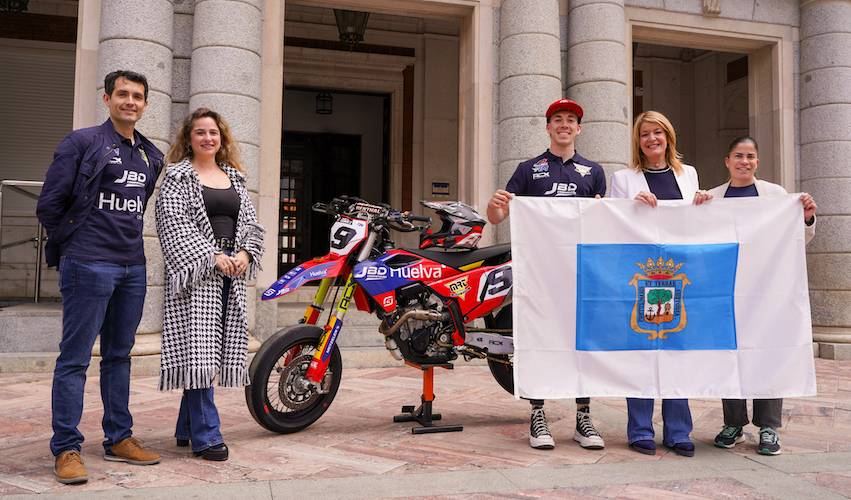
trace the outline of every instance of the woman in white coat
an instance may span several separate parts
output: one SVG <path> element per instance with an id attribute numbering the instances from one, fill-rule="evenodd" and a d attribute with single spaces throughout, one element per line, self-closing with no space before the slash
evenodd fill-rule
<path id="1" fill-rule="evenodd" d="M 733 140 L 724 159 L 731 180 L 709 191 L 715 198 L 729 198 L 758 196 L 765 197 L 785 196 L 788 192 L 781 186 L 755 178 L 759 163 L 757 142 L 752 138 L 745 136 Z M 777 430 L 781 425 L 782 398 L 774 399 L 753 399 L 753 423 L 760 428 L 757 452 L 764 455 L 778 455 L 781 451 L 780 442 Z M 746 400 L 742 399 L 723 399 L 724 428 L 714 439 L 716 447 L 731 448 L 744 440 L 743 427 L 749 423 Z M 805 229 L 805 242 L 809 243 L 815 232 L 815 217 L 817 206 L 811 195 L 803 192 L 800 197 L 803 208 Z"/>
<path id="2" fill-rule="evenodd" d="M 676 134 L 670 121 L 663 114 L 653 111 L 649 111 L 640 114 L 636 119 L 632 135 L 632 168 L 616 171 L 613 176 L 610 197 L 633 199 L 653 207 L 657 206 L 657 200 L 692 200 L 695 205 L 712 198 L 710 194 L 699 189 L 697 172 L 694 168 L 681 162 L 681 156 L 676 149 Z M 689 436 L 693 426 L 687 399 L 664 399 L 662 405 L 663 429 L 663 444 L 679 455 L 693 457 L 695 448 Z M 627 398 L 628 418 L 627 434 L 630 448 L 640 453 L 652 455 L 656 453 L 655 436 L 652 421 L 654 400 L 643 398 Z"/>

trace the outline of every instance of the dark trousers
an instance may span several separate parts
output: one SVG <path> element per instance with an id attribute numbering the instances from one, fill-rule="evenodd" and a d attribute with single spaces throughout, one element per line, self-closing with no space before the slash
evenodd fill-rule
<path id="1" fill-rule="evenodd" d="M 591 400 L 590 396 L 585 398 L 576 398 L 574 402 L 578 405 L 589 405 Z M 529 399 L 530 404 L 533 406 L 543 406 L 546 400 Z"/>
<path id="2" fill-rule="evenodd" d="M 100 391 L 104 409 L 102 423 L 105 439 L 103 444 L 106 448 L 131 436 L 133 420 L 129 410 L 130 352 L 134 344 L 136 331 L 141 319 L 146 291 L 146 265 L 119 265 L 100 262 L 82 261 L 62 256 L 59 269 L 63 311 L 63 329 L 59 355 L 54 372 L 52 391 L 52 427 L 54 432 L 50 444 L 51 452 L 55 455 L 67 450 L 80 450 L 84 439 L 78 428 L 82 415 L 86 371 L 90 363 L 93 345 L 99 333 L 101 338 Z"/>
<path id="3" fill-rule="evenodd" d="M 753 425 L 760 427 L 770 427 L 775 429 L 781 427 L 782 399 L 753 399 Z M 747 402 L 743 399 L 722 399 L 724 422 L 725 426 L 743 427 L 749 423 L 747 409 Z"/>
<path id="4" fill-rule="evenodd" d="M 199 452 L 224 442 L 221 432 L 221 422 L 214 400 L 214 390 L 212 386 L 208 388 L 184 390 L 177 419 L 175 434 L 175 438 L 191 440 L 192 452 Z M 225 277 L 223 281 L 222 298 L 222 313 L 223 329 L 232 279 Z M 226 255 L 231 255 L 233 251 L 226 251 Z"/>

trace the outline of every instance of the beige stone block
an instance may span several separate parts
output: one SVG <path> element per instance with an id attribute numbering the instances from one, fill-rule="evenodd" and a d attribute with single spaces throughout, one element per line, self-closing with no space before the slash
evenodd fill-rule
<path id="1" fill-rule="evenodd" d="M 511 118 L 535 116 L 545 116 L 547 107 L 554 101 L 561 97 L 561 80 L 552 76 L 536 75 L 518 75 L 509 77 L 500 82 L 499 95 L 499 116 L 499 121 Z"/>
<path id="2" fill-rule="evenodd" d="M 628 109 L 625 97 L 627 93 L 626 85 L 615 82 L 588 82 L 570 86 L 568 97 L 576 101 L 583 107 L 584 115 L 582 123 L 583 128 L 587 123 L 599 121 L 612 121 L 629 125 Z"/>
<path id="3" fill-rule="evenodd" d="M 626 6 L 647 8 L 660 9 L 664 9 L 665 5 L 664 0 L 625 0 L 624 3 Z"/>
<path id="4" fill-rule="evenodd" d="M 246 314 L 248 322 L 248 328 L 249 332 L 255 332 L 256 326 L 257 300 L 252 299 L 256 296 L 256 287 L 252 286 L 246 287 Z"/>
<path id="5" fill-rule="evenodd" d="M 800 186 L 801 191 L 811 193 L 817 201 L 818 207 L 818 212 L 824 215 L 847 215 L 851 214 L 851 182 L 851 177 L 843 178 L 802 180 Z M 835 235 L 839 238 L 851 237 L 851 235 Z"/>
<path id="6" fill-rule="evenodd" d="M 832 141 L 846 141 L 851 140 L 851 133 L 849 133 L 849 124 L 851 124 L 851 103 L 847 104 L 829 104 L 808 108 L 802 107 L 800 114 L 800 141 L 802 145 L 815 142 Z"/>
<path id="7" fill-rule="evenodd" d="M 574 8 L 584 6 L 602 3 L 609 3 L 617 5 L 622 7 L 624 4 L 624 0 L 568 0 L 568 5 L 569 11 L 567 16 L 571 16 L 571 12 Z"/>
<path id="8" fill-rule="evenodd" d="M 806 108 L 822 104 L 843 103 L 851 105 L 851 67 L 832 67 L 810 71 L 801 77 L 800 92 L 800 106 Z M 847 136 L 851 139 L 851 133 Z"/>
<path id="9" fill-rule="evenodd" d="M 172 102 L 172 137 L 176 137 L 182 126 L 184 119 L 189 115 L 189 106 L 188 102 Z"/>
<path id="10" fill-rule="evenodd" d="M 568 93 L 573 86 L 580 83 L 603 81 L 621 82 L 626 85 L 626 66 L 625 48 L 622 43 L 610 41 L 594 41 L 570 47 L 568 54 L 568 69 L 567 73 Z"/>
<path id="11" fill-rule="evenodd" d="M 539 155 L 546 150 L 549 144 L 548 137 L 545 130 L 546 122 L 544 116 L 538 117 L 527 117 L 513 118 L 502 121 L 498 127 L 498 152 L 498 160 L 520 159 L 522 161 Z"/>
<path id="12" fill-rule="evenodd" d="M 163 313 L 163 300 L 164 288 L 161 286 L 154 286 L 149 284 L 147 288 L 142 318 L 139 326 L 137 330 L 138 333 L 154 333 L 162 331 Z"/>
<path id="13" fill-rule="evenodd" d="M 174 58 L 173 63 L 172 94 L 171 95 L 173 102 L 177 102 L 188 103 L 190 97 L 191 67 L 191 60 L 187 58 Z"/>
<path id="14" fill-rule="evenodd" d="M 579 154 L 588 159 L 601 164 L 605 163 L 626 165 L 629 161 L 629 128 L 626 124 L 609 122 L 584 123 L 581 134 L 576 138 L 576 149 Z"/>
<path id="15" fill-rule="evenodd" d="M 278 329 L 277 323 L 278 313 L 278 304 L 274 301 L 260 301 L 260 295 L 264 289 L 260 286 L 257 290 L 255 325 L 253 332 L 255 337 L 262 341 L 264 341 L 273 335 Z"/>
<path id="16" fill-rule="evenodd" d="M 826 254 L 815 254 L 811 253 L 807 255 L 807 266 L 810 288 L 817 290 L 851 290 L 851 251 L 848 253 Z"/>
<path id="17" fill-rule="evenodd" d="M 258 99 L 248 97 L 241 95 L 217 93 L 202 93 L 191 96 L 189 109 L 195 109 L 203 106 L 214 110 L 221 114 L 228 123 L 235 137 L 239 141 L 259 146 L 260 103 Z"/>
<path id="18" fill-rule="evenodd" d="M 827 33 L 843 32 L 847 33 L 851 32 L 851 2 L 844 0 L 825 1 L 809 2 L 801 8 L 800 21 L 801 31 L 800 35 L 802 40 L 812 36 Z"/>
<path id="19" fill-rule="evenodd" d="M 702 0 L 664 0 L 664 8 L 666 11 L 679 12 L 683 12 L 695 14 L 703 14 Z"/>
<path id="20" fill-rule="evenodd" d="M 190 14 L 176 13 L 173 18 L 173 45 L 172 43 L 173 53 L 175 58 L 190 58 L 192 54 L 193 44 L 193 23 L 194 17 Z"/>
<path id="21" fill-rule="evenodd" d="M 260 85 L 261 63 L 260 57 L 255 53 L 242 49 L 230 47 L 217 47 L 210 46 L 195 49 L 192 54 L 191 69 L 190 95 L 195 95 L 201 93 L 228 93 L 239 94 L 260 99 Z"/>
<path id="22" fill-rule="evenodd" d="M 847 361 L 851 359 L 851 344 L 831 343 L 819 343 L 819 356 L 824 359 L 841 360 Z"/>
<path id="23" fill-rule="evenodd" d="M 194 0 L 172 0 L 174 6 L 174 10 L 175 14 L 192 14 L 194 10 Z"/>
<path id="24" fill-rule="evenodd" d="M 167 144 L 171 142 L 172 138 L 171 133 L 171 100 L 169 96 L 156 91 L 149 92 L 148 105 L 141 120 L 137 123 L 137 129 L 150 140 L 155 143 L 160 150 L 164 152 Z"/>
<path id="25" fill-rule="evenodd" d="M 505 189 L 508 181 L 514 173 L 521 162 L 530 158 L 525 158 L 521 159 L 503 161 L 499 163 L 498 172 L 498 176 L 496 182 L 496 189 Z M 534 155 L 530 157 L 538 156 Z"/>
<path id="26" fill-rule="evenodd" d="M 824 253 L 835 252 L 851 252 L 851 215 L 841 215 L 837 216 L 825 215 L 818 215 L 815 236 L 807 247 L 808 252 L 820 252 Z M 817 203 L 820 201 L 816 198 Z"/>
<path id="27" fill-rule="evenodd" d="M 147 0 L 143 2 L 136 0 L 110 0 L 101 4 L 101 13 L 100 40 L 121 39 L 147 40 L 168 47 L 172 46 L 173 23 L 172 25 L 173 9 L 172 2 L 168 0 Z"/>
<path id="28" fill-rule="evenodd" d="M 851 155 L 851 139 L 842 141 L 822 142 L 801 145 L 800 176 L 803 181 L 817 178 L 827 178 L 851 176 L 851 165 L 847 162 Z"/>
<path id="29" fill-rule="evenodd" d="M 813 322 L 813 326 L 820 326 L 824 327 L 837 326 L 845 326 L 851 324 L 851 291 L 832 291 L 810 290 L 810 299 Z"/>
<path id="30" fill-rule="evenodd" d="M 501 81 L 508 76 L 524 74 L 536 75 L 547 75 L 560 79 L 561 71 L 559 66 L 560 50 L 560 42 L 557 35 L 543 34 L 518 34 L 501 42 L 499 55 L 500 65 L 499 77 Z"/>
<path id="31" fill-rule="evenodd" d="M 260 150 L 257 146 L 247 143 L 239 143 L 239 150 L 245 169 L 246 181 L 246 185 L 249 190 L 256 193 L 259 189 L 260 177 Z"/>
<path id="32" fill-rule="evenodd" d="M 500 6 L 499 25 L 499 36 L 502 41 L 511 36 L 524 33 L 550 33 L 555 35 L 559 34 L 559 15 L 558 2 L 554 0 L 504 0 Z"/>
<path id="33" fill-rule="evenodd" d="M 851 66 L 851 50 L 847 50 L 851 43 L 851 35 L 846 28 L 843 32 L 829 33 L 812 38 L 802 38 L 800 45 L 800 74 L 805 75 L 811 70 L 829 67 L 846 67 Z"/>
<path id="34" fill-rule="evenodd" d="M 149 94 L 157 91 L 166 95 L 171 95 L 172 75 L 172 52 L 169 46 L 154 42 L 145 40 L 118 38 L 103 40 L 99 45 L 98 64 L 98 81 L 101 86 L 106 74 L 119 69 L 131 70 L 143 74 L 147 79 L 149 86 Z"/>
<path id="35" fill-rule="evenodd" d="M 601 2 L 588 4 L 571 8 L 568 18 L 568 47 L 580 43 L 590 41 L 605 40 L 623 42 L 625 17 L 623 5 Z"/>
<path id="36" fill-rule="evenodd" d="M 795 26 L 800 26 L 800 4 L 799 0 L 760 0 L 753 3 L 753 21 L 788 25 Z M 722 14 L 727 18 L 726 13 L 722 10 Z M 738 1 L 738 3 L 746 4 L 749 2 L 742 2 Z"/>
<path id="37" fill-rule="evenodd" d="M 262 8 L 243 1 L 217 0 L 204 0 L 195 4 L 193 38 L 193 48 L 214 46 L 243 48 L 252 52 L 259 57 L 261 48 L 262 28 Z"/>
<path id="38" fill-rule="evenodd" d="M 146 266 L 147 282 L 148 286 L 164 286 L 165 276 L 165 269 L 162 251 L 159 239 L 155 238 L 144 238 L 144 247 L 146 259 Z"/>

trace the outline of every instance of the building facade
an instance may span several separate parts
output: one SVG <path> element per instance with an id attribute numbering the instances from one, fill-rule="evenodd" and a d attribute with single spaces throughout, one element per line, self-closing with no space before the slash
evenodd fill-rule
<path id="1" fill-rule="evenodd" d="M 0 12 L 10 20 L 0 32 L 0 57 L 6 68 L 0 81 L 0 152 L 9 162 L 0 165 L 3 179 L 42 179 L 53 148 L 66 130 L 96 124 L 107 116 L 100 102 L 104 74 L 123 67 L 148 75 L 151 103 L 139 128 L 164 151 L 183 117 L 193 108 L 206 105 L 221 112 L 232 126 L 248 168 L 249 185 L 270 243 L 257 284 L 260 289 L 303 256 L 322 252 L 323 225 L 309 217 L 310 202 L 344 191 L 417 211 L 419 199 L 459 199 L 483 210 L 493 190 L 503 186 L 519 162 L 541 153 L 548 143 L 543 113 L 548 103 L 564 95 L 580 102 L 586 111 L 577 145 L 582 155 L 603 164 L 608 174 L 629 164 L 632 117 L 653 108 L 672 118 L 686 162 L 696 166 L 705 189 L 726 180 L 722 160 L 727 142 L 737 135 L 750 134 L 760 142 L 760 176 L 792 191 L 812 192 L 819 205 L 818 231 L 807 252 L 810 290 L 815 339 L 825 357 L 851 356 L 851 200 L 851 119 L 851 2 L 842 0 L 82 0 L 31 0 L 16 12 Z M 157 354 L 162 317 L 163 266 L 150 209 L 144 233 L 149 264 L 149 291 L 136 353 Z M 34 267 L 25 248 L 4 250 L 0 293 L 8 298 L 30 295 Z M 370 13 L 362 41 L 352 46 L 341 42 L 335 9 Z M 252 302 L 252 330 L 262 339 L 277 328 L 278 305 Z M 4 215 L 4 234 L 25 234 L 33 220 L 26 207 L 10 201 Z M 486 241 L 507 241 L 507 226 L 487 229 Z M 55 273 L 44 274 L 43 295 L 57 296 Z"/>

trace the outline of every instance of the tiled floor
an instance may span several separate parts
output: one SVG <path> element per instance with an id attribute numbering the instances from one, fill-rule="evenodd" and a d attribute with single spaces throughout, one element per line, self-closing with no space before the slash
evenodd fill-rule
<path id="1" fill-rule="evenodd" d="M 82 450 L 91 479 L 83 486 L 61 486 L 52 476 L 53 459 L 49 452 L 51 376 L 42 374 L 6 374 L 0 376 L 0 494 L 55 493 L 147 487 L 364 476 L 382 476 L 457 471 L 559 467 L 577 464 L 624 464 L 640 462 L 700 463 L 701 455 L 721 465 L 740 456 L 753 457 L 757 429 L 748 427 L 747 442 L 731 451 L 715 450 L 710 443 L 722 424 L 719 401 L 691 400 L 698 457 L 687 459 L 664 452 L 652 457 L 628 451 L 625 438 L 626 406 L 623 399 L 597 399 L 591 404 L 595 422 L 607 441 L 605 450 L 586 451 L 572 441 L 574 423 L 573 402 L 549 402 L 546 409 L 558 447 L 551 451 L 532 450 L 527 442 L 529 404 L 512 398 L 495 384 L 486 368 L 459 366 L 456 370 L 435 373 L 436 409 L 443 414 L 443 422 L 464 424 L 464 432 L 412 436 L 409 425 L 391 422 L 401 405 L 419 401 L 420 372 L 410 368 L 360 369 L 345 370 L 342 384 L 333 405 L 315 425 L 297 434 L 279 435 L 264 431 L 249 415 L 242 390 L 217 390 L 217 401 L 232 458 L 219 464 L 191 457 L 185 448 L 176 448 L 172 435 L 180 394 L 156 392 L 156 377 L 137 377 L 132 380 L 131 408 L 135 419 L 134 434 L 164 455 L 160 466 L 139 467 L 102 460 L 100 418 L 102 413 L 97 378 L 89 378 L 81 431 L 89 438 Z M 787 400 L 784 407 L 783 459 L 792 460 L 791 456 L 851 451 L 851 362 L 816 360 L 819 388 L 818 397 Z M 685 498 L 768 498 L 754 483 L 706 478 L 674 480 L 649 478 L 637 484 L 623 484 L 619 481 L 592 486 L 532 489 L 521 488 L 510 494 L 443 496 L 422 498 Z M 851 496 L 851 460 L 826 471 L 788 468 L 790 479 L 805 481 L 842 496 Z M 428 485 L 423 485 L 422 494 L 429 495 Z M 657 406 L 657 424 L 662 422 Z"/>

